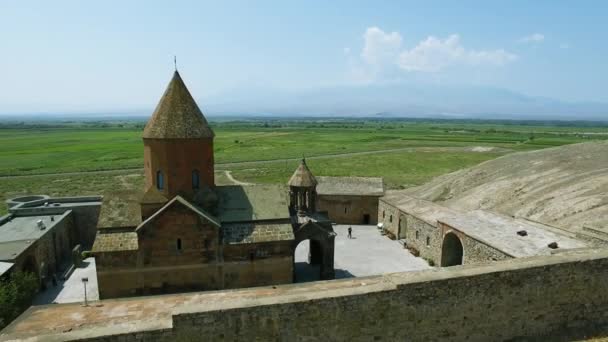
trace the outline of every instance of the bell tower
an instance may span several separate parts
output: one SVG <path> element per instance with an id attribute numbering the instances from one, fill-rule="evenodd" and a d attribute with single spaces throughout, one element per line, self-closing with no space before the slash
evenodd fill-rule
<path id="1" fill-rule="evenodd" d="M 202 112 L 197 105 L 183 81 L 178 71 L 176 70 L 153 114 L 145 127 L 143 134 L 144 152 L 145 192 L 158 192 L 168 199 L 180 195 L 191 200 L 198 191 L 204 188 L 214 188 L 214 163 L 213 146 L 214 134 Z"/>
<path id="2" fill-rule="evenodd" d="M 304 216 L 315 212 L 315 206 L 317 194 L 316 189 L 317 182 L 314 176 L 307 166 L 304 157 L 300 164 L 288 182 L 290 189 L 290 211 L 299 215 L 297 216 Z"/>

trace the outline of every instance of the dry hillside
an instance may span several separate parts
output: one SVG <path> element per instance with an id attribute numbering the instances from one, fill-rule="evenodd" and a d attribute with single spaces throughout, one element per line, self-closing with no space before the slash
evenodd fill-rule
<path id="1" fill-rule="evenodd" d="M 608 142 L 589 142 L 529 152 L 514 153 L 482 163 L 474 167 L 441 176 L 424 185 L 404 191 L 414 196 L 441 203 L 449 207 L 462 210 L 483 209 L 491 209 L 505 214 L 523 217 L 577 232 L 584 226 L 608 231 Z"/>

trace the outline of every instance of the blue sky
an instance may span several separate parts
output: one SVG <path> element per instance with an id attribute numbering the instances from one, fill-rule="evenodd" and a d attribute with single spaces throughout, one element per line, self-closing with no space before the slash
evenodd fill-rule
<path id="1" fill-rule="evenodd" d="M 196 98 L 210 98 L 234 89 L 306 89 L 350 85 L 394 83 L 464 85 L 502 88 L 531 96 L 548 97 L 563 101 L 608 102 L 608 46 L 605 42 L 608 31 L 608 2 L 603 1 L 337 1 L 47 1 L 0 1 L 0 113 L 43 112 L 96 112 L 110 110 L 134 110 L 154 108 L 173 70 L 173 55 L 177 55 L 179 69 Z"/>

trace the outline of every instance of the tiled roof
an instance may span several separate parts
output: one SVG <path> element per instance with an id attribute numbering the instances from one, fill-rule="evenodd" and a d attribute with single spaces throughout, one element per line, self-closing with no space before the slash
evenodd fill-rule
<path id="1" fill-rule="evenodd" d="M 231 222 L 261 220 L 286 219 L 290 217 L 288 208 L 289 204 L 288 189 L 285 185 L 273 184 L 267 185 L 259 185 L 243 186 L 239 185 L 217 186 L 216 189 L 219 199 L 218 206 L 218 213 L 219 217 L 222 222 Z"/>
<path id="2" fill-rule="evenodd" d="M 224 223 L 222 227 L 224 243 L 227 244 L 236 244 L 253 243 L 277 241 L 293 240 L 294 238 L 292 226 L 288 223 L 273 223 L 251 222 L 247 222 L 243 223 Z"/>
<path id="3" fill-rule="evenodd" d="M 300 187 L 312 187 L 317 185 L 317 182 L 314 176 L 307 166 L 304 158 L 290 179 L 288 183 L 289 186 Z"/>
<path id="4" fill-rule="evenodd" d="M 104 252 L 125 251 L 138 250 L 138 242 L 137 233 L 133 232 L 109 232 L 107 233 L 97 233 L 95 241 L 91 251 L 96 252 Z"/>
<path id="5" fill-rule="evenodd" d="M 204 116 L 177 71 L 175 71 L 174 75 L 148 123 L 145 128 L 143 134 L 143 138 L 154 139 L 182 139 L 213 138 L 214 134 Z"/>
<path id="6" fill-rule="evenodd" d="M 384 195 L 384 188 L 383 179 L 380 177 L 317 177 L 318 185 L 316 190 L 319 195 L 352 195 L 375 196 L 380 196 Z"/>

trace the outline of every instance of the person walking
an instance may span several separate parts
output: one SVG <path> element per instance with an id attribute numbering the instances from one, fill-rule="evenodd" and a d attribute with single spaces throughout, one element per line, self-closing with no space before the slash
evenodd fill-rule
<path id="1" fill-rule="evenodd" d="M 348 228 L 348 238 L 351 239 L 352 239 L 352 228 L 350 225 Z"/>

